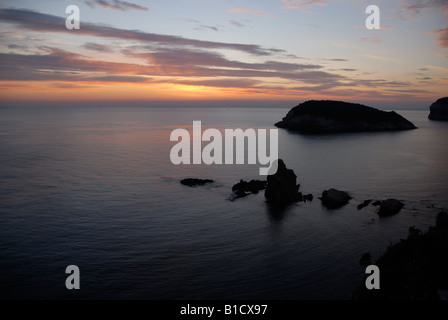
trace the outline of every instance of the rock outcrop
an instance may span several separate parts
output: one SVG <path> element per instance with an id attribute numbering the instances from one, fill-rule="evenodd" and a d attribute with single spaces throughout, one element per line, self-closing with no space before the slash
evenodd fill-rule
<path id="1" fill-rule="evenodd" d="M 272 175 L 268 175 L 267 180 L 267 184 L 265 192 L 265 196 L 268 203 L 274 206 L 279 207 L 283 207 L 295 202 L 302 200 L 302 195 L 299 191 L 299 187 L 296 180 L 298 178 L 292 169 L 287 169 L 285 164 L 280 158 L 278 161 L 278 169 L 276 173 Z"/>
<path id="2" fill-rule="evenodd" d="M 448 97 L 444 97 L 444 98 L 439 99 L 430 106 L 430 113 L 428 117 L 431 120 L 444 121 L 448 121 Z"/>
<path id="3" fill-rule="evenodd" d="M 200 179 L 192 178 L 188 178 L 180 181 L 181 184 L 192 187 L 205 185 L 205 184 L 214 182 L 214 180 L 208 179 Z"/>
<path id="4" fill-rule="evenodd" d="M 391 216 L 396 214 L 403 208 L 404 204 L 401 202 L 395 199 L 386 199 L 388 200 L 381 201 L 380 208 L 378 212 L 379 217 L 380 216 Z"/>
<path id="5" fill-rule="evenodd" d="M 230 200 L 232 201 L 238 198 L 241 198 L 246 196 L 250 194 L 258 194 L 260 190 L 264 190 L 266 187 L 267 181 L 253 180 L 249 182 L 242 180 L 240 180 L 240 182 L 236 184 L 232 187 L 232 195 L 230 196 Z"/>
<path id="6" fill-rule="evenodd" d="M 329 189 L 331 190 L 327 190 L 323 191 L 321 199 L 323 205 L 328 208 L 331 209 L 336 209 L 341 207 L 347 204 L 351 198 L 348 194 L 348 193 L 334 189 Z"/>
<path id="7" fill-rule="evenodd" d="M 412 123 L 400 115 L 393 111 L 390 112 L 382 111 L 364 105 L 337 101 L 313 101 L 305 102 L 291 109 L 281 122 L 274 124 L 278 127 L 302 133 L 325 133 L 348 132 L 394 131 L 401 130 L 407 130 L 416 128 Z"/>

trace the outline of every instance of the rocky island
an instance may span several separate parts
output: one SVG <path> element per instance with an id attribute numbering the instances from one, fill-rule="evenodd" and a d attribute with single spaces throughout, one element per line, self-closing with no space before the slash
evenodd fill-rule
<path id="1" fill-rule="evenodd" d="M 439 99 L 430 106 L 430 113 L 428 117 L 431 120 L 444 121 L 448 121 L 448 97 L 444 97 L 444 98 Z"/>
<path id="2" fill-rule="evenodd" d="M 291 109 L 283 119 L 283 120 L 275 124 L 275 126 L 293 131 L 304 133 L 325 133 L 348 132 L 394 131 L 416 129 L 412 123 L 400 115 L 393 111 L 387 112 L 363 105 L 338 101 L 307 101 Z"/>

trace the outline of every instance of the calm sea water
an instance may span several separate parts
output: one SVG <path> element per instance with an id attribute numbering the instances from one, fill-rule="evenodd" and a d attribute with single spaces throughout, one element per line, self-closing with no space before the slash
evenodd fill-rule
<path id="1" fill-rule="evenodd" d="M 169 141 L 170 132 L 176 128 L 192 129 L 192 120 L 201 120 L 204 128 L 271 128 L 289 109 L 201 108 L 194 109 L 170 108 L 0 108 L 0 298 L 79 299 L 346 299 L 364 275 L 364 269 L 359 266 L 359 257 L 368 250 L 377 259 L 389 244 L 407 236 L 409 226 L 414 225 L 425 231 L 432 224 L 439 209 L 448 207 L 448 143 L 448 123 L 427 121 L 427 111 L 399 111 L 420 129 L 406 132 L 304 136 L 279 129 L 279 154 L 288 167 L 294 169 L 303 192 L 315 194 L 314 202 L 294 204 L 282 212 L 272 212 L 265 203 L 263 192 L 232 202 L 227 200 L 233 184 L 242 179 L 258 179 L 258 165 L 171 165 L 169 154 L 174 142 Z M 403 200 L 406 206 L 397 216 L 379 219 L 372 205 L 358 212 L 357 205 L 365 199 L 386 199 L 391 197 Z M 350 204 L 338 210 L 325 210 L 317 198 L 324 190 L 332 187 L 348 191 L 353 197 Z M 81 290 L 70 291 L 65 288 L 65 268 L 73 263 L 81 269 Z M 196 188 L 183 187 L 178 181 L 188 177 L 212 178 L 215 184 Z"/>

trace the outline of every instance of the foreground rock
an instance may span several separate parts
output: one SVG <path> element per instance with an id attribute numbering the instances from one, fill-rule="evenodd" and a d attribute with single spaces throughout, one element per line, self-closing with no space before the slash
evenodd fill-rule
<path id="1" fill-rule="evenodd" d="M 208 179 L 200 179 L 192 178 L 188 178 L 180 181 L 181 184 L 192 187 L 205 185 L 205 184 L 214 182 L 214 180 Z"/>
<path id="2" fill-rule="evenodd" d="M 365 285 L 365 279 L 361 280 L 357 289 L 355 289 L 350 298 L 360 300 L 417 300 L 428 299 L 437 300 L 443 298 L 448 289 L 448 214 L 445 212 L 440 212 L 437 217 L 436 223 L 435 227 L 431 227 L 427 232 L 422 234 L 417 228 L 410 227 L 408 238 L 388 247 L 387 250 L 374 264 L 378 266 L 380 270 L 380 290 L 368 290 Z"/>
<path id="3" fill-rule="evenodd" d="M 444 98 L 439 99 L 430 106 L 430 113 L 428 117 L 428 118 L 432 120 L 444 121 L 448 121 L 448 97 L 444 97 Z"/>
<path id="4" fill-rule="evenodd" d="M 371 259 L 372 258 L 370 253 L 368 252 L 367 252 L 363 254 L 360 259 L 359 264 L 362 266 L 367 266 L 372 264 Z"/>
<path id="5" fill-rule="evenodd" d="M 267 181 L 253 180 L 249 182 L 242 180 L 240 180 L 240 182 L 236 184 L 232 187 L 232 195 L 230 196 L 230 200 L 232 201 L 238 198 L 241 198 L 246 196 L 250 194 L 258 194 L 262 189 L 263 191 L 266 187 Z"/>
<path id="6" fill-rule="evenodd" d="M 388 199 L 384 201 L 381 201 L 380 206 L 378 213 L 379 216 L 391 216 L 397 214 L 404 207 L 403 203 L 395 199 Z"/>
<path id="7" fill-rule="evenodd" d="M 323 191 L 321 200 L 323 205 L 330 209 L 334 209 L 339 208 L 347 204 L 351 198 L 348 194 L 348 193 L 334 189 L 329 189 L 331 190 L 327 190 Z"/>
<path id="8" fill-rule="evenodd" d="M 348 132 L 394 131 L 399 130 L 407 130 L 416 128 L 413 124 L 400 115 L 393 111 L 389 112 L 379 110 L 359 104 L 350 103 L 338 101 L 307 101 L 291 109 L 283 120 L 275 124 L 277 127 L 299 132 L 304 133 L 325 133 Z"/>
<path id="9" fill-rule="evenodd" d="M 278 161 L 278 168 L 277 172 L 273 175 L 268 175 L 267 180 L 267 184 L 265 192 L 265 196 L 267 200 L 271 205 L 279 207 L 283 207 L 295 202 L 302 200 L 302 194 L 298 192 L 299 188 L 297 185 L 296 175 L 292 169 L 287 169 L 285 164 L 280 158 Z"/>

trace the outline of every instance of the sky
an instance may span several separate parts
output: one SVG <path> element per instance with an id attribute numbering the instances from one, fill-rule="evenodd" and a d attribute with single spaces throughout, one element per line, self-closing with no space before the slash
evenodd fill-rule
<path id="1" fill-rule="evenodd" d="M 448 95 L 448 0 L 248 0 L 244 1 L 188 0 L 145 1 L 141 0 L 76 0 L 0 1 L 0 105 L 43 102 L 73 103 L 108 102 L 147 105 L 219 103 L 257 105 L 284 106 L 312 99 L 344 100 L 376 106 L 381 105 L 420 107 Z M 380 30 L 368 30 L 365 25 L 368 5 L 376 5 L 380 10 Z M 66 7 L 76 4 L 80 11 L 80 29 L 66 29 Z"/>

